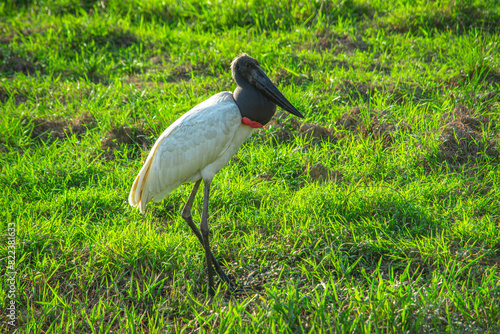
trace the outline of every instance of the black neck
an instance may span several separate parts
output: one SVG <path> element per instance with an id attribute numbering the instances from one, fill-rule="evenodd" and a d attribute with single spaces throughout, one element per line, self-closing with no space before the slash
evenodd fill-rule
<path id="1" fill-rule="evenodd" d="M 272 102 L 240 75 L 236 73 L 234 78 L 238 85 L 233 95 L 236 103 L 240 110 L 241 116 L 264 125 L 268 123 L 276 112 L 276 105 Z"/>

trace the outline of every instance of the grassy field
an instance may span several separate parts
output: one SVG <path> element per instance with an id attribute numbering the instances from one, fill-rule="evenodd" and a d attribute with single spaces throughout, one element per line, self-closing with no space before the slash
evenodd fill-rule
<path id="1" fill-rule="evenodd" d="M 242 333 L 341 333 L 500 333 L 500 158 L 500 4 L 498 0 L 471 1 L 321 1 L 223 0 L 219 1 L 125 0 L 84 1 L 74 0 L 20 0 L 0 3 L 0 224 L 0 312 L 0 333 Z M 126 203 L 129 189 L 157 135 L 182 114 L 215 93 L 236 88 L 228 69 L 232 59 L 243 51 L 258 59 L 270 78 L 306 117 L 301 123 L 281 111 L 269 125 L 254 134 L 213 181 L 209 220 L 214 253 L 229 275 L 247 293 L 231 295 L 222 284 L 211 302 L 208 294 L 203 250 L 180 215 L 192 185 L 181 186 L 160 204 L 150 204 L 144 217 Z M 199 222 L 202 196 L 200 191 L 195 202 L 194 219 Z"/>

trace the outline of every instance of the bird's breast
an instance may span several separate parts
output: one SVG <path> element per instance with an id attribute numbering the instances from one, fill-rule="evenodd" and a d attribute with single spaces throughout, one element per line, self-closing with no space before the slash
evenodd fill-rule
<path id="1" fill-rule="evenodd" d="M 251 134 L 255 128 L 243 124 L 241 114 L 230 92 L 222 92 L 203 102 L 188 112 L 167 128 L 154 145 L 147 160 L 150 165 L 148 174 L 145 180 L 149 192 L 155 201 L 161 200 L 171 191 L 181 184 L 187 182 L 194 182 L 201 178 L 207 181 L 212 180 L 216 173 L 225 166 L 241 145 Z"/>

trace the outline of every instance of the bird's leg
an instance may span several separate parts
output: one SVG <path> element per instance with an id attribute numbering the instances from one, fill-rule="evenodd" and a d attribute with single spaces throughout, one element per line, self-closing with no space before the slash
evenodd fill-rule
<path id="1" fill-rule="evenodd" d="M 201 182 L 201 179 L 196 182 L 184 207 L 181 214 L 183 218 L 204 247 L 203 238 L 199 230 L 192 220 L 191 210 L 194 199 L 198 189 Z M 212 262 L 215 266 L 216 270 L 219 275 L 221 279 L 228 283 L 231 289 L 231 282 L 220 266 L 220 265 L 216 259 L 213 254 L 209 248 L 210 255 Z"/>
<path id="2" fill-rule="evenodd" d="M 204 192 L 203 207 L 200 225 L 200 230 L 202 235 L 203 241 L 203 245 L 205 249 L 209 287 L 209 291 L 210 295 L 214 296 L 215 292 L 214 291 L 213 272 L 212 265 L 212 259 L 209 240 L 208 214 L 208 210 L 210 187 L 210 182 L 204 182 Z"/>

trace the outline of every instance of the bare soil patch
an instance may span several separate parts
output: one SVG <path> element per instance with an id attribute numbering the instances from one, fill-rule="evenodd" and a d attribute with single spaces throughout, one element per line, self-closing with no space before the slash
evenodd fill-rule
<path id="1" fill-rule="evenodd" d="M 108 160 L 114 160 L 115 156 L 114 154 L 114 150 L 119 150 L 122 145 L 126 145 L 133 146 L 140 149 L 145 149 L 152 144 L 149 137 L 144 130 L 140 126 L 132 125 L 133 126 L 121 125 L 123 126 L 114 127 L 110 132 L 105 138 L 101 140 L 101 148 L 105 153 L 105 158 Z M 141 150 L 134 150 L 129 158 L 134 158 L 138 156 Z"/>
<path id="2" fill-rule="evenodd" d="M 361 35 L 352 36 L 348 35 L 340 35 L 336 33 L 329 30 L 320 31 L 315 34 L 316 39 L 317 39 L 313 46 L 316 50 L 324 51 L 325 50 L 331 50 L 336 54 L 344 52 L 347 53 L 352 53 L 356 50 L 367 51 L 372 47 L 368 42 L 364 41 Z"/>
<path id="3" fill-rule="evenodd" d="M 284 112 L 278 112 L 269 123 L 264 126 L 263 129 L 271 129 L 271 134 L 262 134 L 263 139 L 272 139 L 272 143 L 281 143 L 288 142 L 293 139 L 293 136 L 297 134 L 300 128 L 300 123 L 293 118 L 287 118 Z"/>
<path id="4" fill-rule="evenodd" d="M 278 112 L 272 120 L 268 124 L 264 126 L 264 129 L 270 129 L 273 131 L 269 134 L 263 133 L 263 139 L 272 139 L 272 143 L 283 143 L 291 141 L 296 136 L 300 136 L 306 138 L 307 140 L 312 139 L 314 144 L 321 141 L 335 140 L 335 136 L 331 129 L 319 125 L 308 123 L 301 124 L 294 118 L 289 117 L 283 112 Z"/>
<path id="5" fill-rule="evenodd" d="M 363 82 L 354 83 L 348 80 L 341 82 L 341 84 L 338 88 L 338 93 L 347 97 L 349 103 L 350 102 L 360 100 L 367 101 L 370 97 L 375 91 L 376 87 L 369 83 Z"/>
<path id="6" fill-rule="evenodd" d="M 53 120 L 48 120 L 44 118 L 36 118 L 30 121 L 26 117 L 23 121 L 23 125 L 32 127 L 31 138 L 38 141 L 49 143 L 57 140 L 64 140 L 72 134 L 76 135 L 79 138 L 83 136 L 89 129 L 93 129 L 97 126 L 97 122 L 94 116 L 86 112 L 69 121 L 57 119 Z"/>
<path id="7" fill-rule="evenodd" d="M 0 44 L 10 44 L 13 40 L 15 36 L 13 33 L 9 33 L 11 34 L 4 34 L 0 36 Z"/>
<path id="8" fill-rule="evenodd" d="M 332 140 L 335 138 L 333 133 L 331 129 L 314 124 L 309 123 L 305 123 L 300 126 L 299 135 L 307 140 L 313 139 L 313 141 L 319 141 Z"/>
<path id="9" fill-rule="evenodd" d="M 468 1 L 451 2 L 448 7 L 441 8 L 432 12 L 416 13 L 410 14 L 396 22 L 392 22 L 388 24 L 383 24 L 382 27 L 394 32 L 403 33 L 411 32 L 417 35 L 422 28 L 431 27 L 439 31 L 445 30 L 450 31 L 466 32 L 473 28 L 480 29 L 484 31 L 497 32 L 498 28 L 499 14 L 492 8 L 488 8 L 483 5 L 476 5 Z"/>
<path id="10" fill-rule="evenodd" d="M 458 164 L 463 164 L 474 161 L 481 160 L 483 153 L 490 157 L 498 159 L 499 155 L 497 147 L 497 142 L 493 140 L 484 138 L 482 130 L 488 121 L 485 117 L 477 117 L 473 116 L 470 110 L 461 105 L 457 105 L 452 112 L 453 120 L 446 125 L 439 138 L 440 142 L 436 158 L 440 161 L 445 161 L 451 165 Z"/>
<path id="11" fill-rule="evenodd" d="M 310 167 L 309 166 L 304 170 L 303 175 L 308 175 L 313 181 L 322 182 L 335 182 L 339 183 L 343 180 L 344 176 L 341 172 L 337 170 L 333 170 L 327 167 L 320 163 Z"/>
<path id="12" fill-rule="evenodd" d="M 388 76 L 391 75 L 392 70 L 390 67 L 384 66 L 378 62 L 374 64 L 370 64 L 368 67 L 368 70 L 374 72 L 381 72 Z"/>
<path id="13" fill-rule="evenodd" d="M 161 56 L 156 56 L 151 58 L 150 57 L 149 61 L 151 64 L 156 65 L 162 65 L 164 61 L 164 58 Z"/>
<path id="14" fill-rule="evenodd" d="M 13 72 L 27 74 L 32 75 L 36 73 L 36 67 L 33 62 L 27 59 L 23 58 L 19 56 L 11 55 L 13 56 L 8 56 L 3 65 L 0 66 L 0 72 Z"/>
<path id="15" fill-rule="evenodd" d="M 406 130 L 411 130 L 411 127 L 407 124 L 400 122 L 397 128 L 395 123 L 389 122 L 386 121 L 386 113 L 382 111 L 377 111 L 377 110 L 370 112 L 370 120 L 368 124 L 363 120 L 360 108 L 357 106 L 352 108 L 347 112 L 343 114 L 336 124 L 337 127 L 343 130 L 344 135 L 348 132 L 358 133 L 365 138 L 369 138 L 368 137 L 381 140 L 384 146 L 385 147 L 389 147 L 398 135 L 399 131 L 402 128 Z"/>
<path id="16" fill-rule="evenodd" d="M 390 101 L 396 104 L 403 104 L 409 101 L 416 103 L 423 100 L 429 99 L 430 97 L 429 91 L 418 85 L 414 83 L 410 82 L 400 83 L 396 86 L 389 87 L 388 92 L 390 95 Z"/>
<path id="17" fill-rule="evenodd" d="M 312 81 L 312 75 L 311 73 L 305 74 L 300 74 L 298 75 L 290 72 L 284 69 L 280 69 L 276 75 L 275 78 L 275 82 L 278 82 L 284 85 L 294 84 L 297 85 L 301 85 L 310 81 Z"/>
<path id="18" fill-rule="evenodd" d="M 480 82 L 485 82 L 493 86 L 493 88 L 500 84 L 500 70 L 496 68 L 492 68 L 486 65 L 477 66 L 470 70 L 461 70 L 459 74 L 452 77 L 447 80 L 445 80 L 445 84 L 449 87 L 459 87 L 463 85 L 463 83 L 470 82 L 475 78 Z"/>
<path id="19" fill-rule="evenodd" d="M 79 51 L 83 43 L 90 45 L 95 44 L 96 47 L 101 48 L 108 48 L 111 46 L 115 48 L 127 48 L 133 45 L 139 44 L 141 40 L 137 35 L 128 30 L 116 27 L 112 30 L 98 33 L 89 30 L 89 28 L 84 24 L 74 25 L 75 35 L 79 37 L 73 39 L 70 43 L 70 49 Z"/>
<path id="20" fill-rule="evenodd" d="M 337 89 L 338 93 L 347 98 L 347 102 L 354 102 L 358 100 L 368 101 L 371 96 L 380 92 L 380 94 L 388 94 L 390 103 L 398 104 L 400 105 L 409 102 L 417 103 L 423 100 L 426 100 L 430 98 L 430 92 L 417 84 L 411 82 L 399 83 L 397 85 L 391 84 L 384 86 L 374 85 L 369 82 L 352 82 L 348 80 L 344 80 Z M 390 71 L 379 65 L 371 65 L 370 68 L 378 68 L 385 73 L 390 73 Z"/>
<path id="21" fill-rule="evenodd" d="M 349 131 L 354 131 L 358 130 L 363 126 L 359 124 L 362 123 L 360 108 L 357 106 L 352 108 L 348 111 L 349 112 L 344 113 L 339 120 L 338 120 L 336 125 L 339 127 Z"/>
<path id="22" fill-rule="evenodd" d="M 190 64 L 184 64 L 173 69 L 168 77 L 169 81 L 183 81 L 191 79 L 191 72 L 192 72 L 198 68 Z"/>

